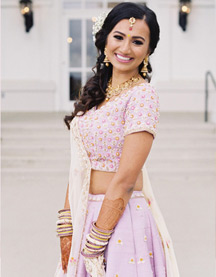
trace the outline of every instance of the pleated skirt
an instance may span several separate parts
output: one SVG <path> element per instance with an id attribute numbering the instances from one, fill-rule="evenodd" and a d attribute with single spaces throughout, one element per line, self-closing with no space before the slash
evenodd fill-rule
<path id="1" fill-rule="evenodd" d="M 149 206 L 144 197 L 143 193 L 140 191 L 134 191 L 122 216 L 116 226 L 105 252 L 106 268 L 106 277 L 166 277 L 166 270 L 165 257 L 161 239 L 158 232 L 157 227 Z M 101 194 L 95 195 L 89 194 L 87 219 L 86 221 L 85 230 L 82 243 L 82 248 L 84 247 L 86 235 L 89 233 L 92 221 L 96 221 L 105 195 Z M 86 272 L 83 257 L 80 255 L 77 273 L 77 277 L 90 277 L 90 275 Z"/>

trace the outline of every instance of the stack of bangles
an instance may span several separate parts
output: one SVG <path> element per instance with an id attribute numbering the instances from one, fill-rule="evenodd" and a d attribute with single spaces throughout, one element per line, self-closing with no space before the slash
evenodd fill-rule
<path id="1" fill-rule="evenodd" d="M 69 236 L 73 234 L 72 221 L 70 209 L 63 209 L 58 211 L 59 214 L 58 217 L 59 218 L 56 223 L 57 223 L 57 231 L 56 229 L 57 235 L 58 237 Z"/>
<path id="2" fill-rule="evenodd" d="M 103 254 L 105 250 L 109 240 L 111 236 L 114 231 L 114 229 L 110 230 L 102 230 L 97 227 L 96 226 L 96 222 L 92 222 L 90 233 L 86 236 L 86 241 L 85 246 L 81 253 L 84 257 L 89 258 L 94 258 L 99 256 Z"/>

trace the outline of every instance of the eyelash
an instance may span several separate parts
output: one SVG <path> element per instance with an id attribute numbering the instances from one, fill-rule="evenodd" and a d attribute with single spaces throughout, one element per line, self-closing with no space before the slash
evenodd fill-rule
<path id="1" fill-rule="evenodd" d="M 119 40 L 122 40 L 124 38 L 121 36 L 116 35 L 113 37 Z M 137 43 L 134 44 L 139 45 L 143 45 L 143 43 L 141 41 L 137 40 L 133 41 Z"/>

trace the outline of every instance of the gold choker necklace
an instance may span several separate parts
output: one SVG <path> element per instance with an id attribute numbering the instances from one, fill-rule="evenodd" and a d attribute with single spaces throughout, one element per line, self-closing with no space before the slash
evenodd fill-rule
<path id="1" fill-rule="evenodd" d="M 140 80 L 140 77 L 137 75 L 136 77 L 134 76 L 128 80 L 122 83 L 115 88 L 113 88 L 111 84 L 112 82 L 112 76 L 108 82 L 108 85 L 106 89 L 106 101 L 108 101 L 112 96 L 116 96 L 120 94 L 123 90 L 131 88 L 132 86 Z"/>

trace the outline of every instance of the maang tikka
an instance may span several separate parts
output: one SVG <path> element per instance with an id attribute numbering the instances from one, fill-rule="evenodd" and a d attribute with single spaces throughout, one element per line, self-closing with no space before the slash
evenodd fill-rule
<path id="1" fill-rule="evenodd" d="M 134 17 L 131 17 L 129 20 L 130 25 L 129 29 L 131 32 L 134 24 L 135 24 L 136 20 Z"/>
<path id="2" fill-rule="evenodd" d="M 148 72 L 147 65 L 148 67 L 148 54 L 143 61 L 144 65 L 141 70 L 142 73 L 145 78 Z"/>
<path id="3" fill-rule="evenodd" d="M 104 62 L 107 67 L 109 66 L 109 62 L 110 62 L 108 58 L 106 53 L 107 49 L 105 47 L 104 50 L 105 58 L 103 62 Z"/>

